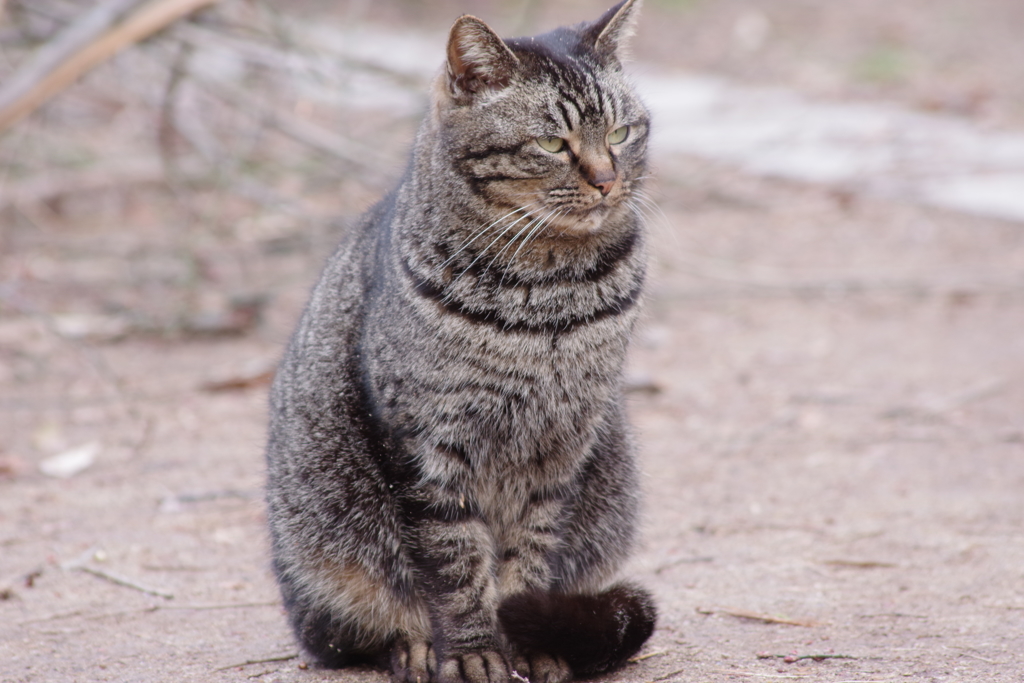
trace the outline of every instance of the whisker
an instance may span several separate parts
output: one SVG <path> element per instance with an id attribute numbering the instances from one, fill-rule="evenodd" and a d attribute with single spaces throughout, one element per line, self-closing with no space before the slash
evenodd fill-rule
<path id="1" fill-rule="evenodd" d="M 679 246 L 679 236 L 676 231 L 672 228 L 672 224 L 668 217 L 658 204 L 641 192 L 635 192 L 630 196 L 629 203 L 630 207 L 635 209 L 639 218 L 659 228 L 661 232 L 668 234 L 676 245 Z"/>
<path id="2" fill-rule="evenodd" d="M 525 237 L 522 243 L 510 259 L 499 283 L 500 287 L 508 273 L 510 268 L 524 247 L 533 239 L 540 234 L 540 230 L 548 223 L 560 217 L 570 210 L 563 208 L 551 212 L 544 217 L 534 230 Z"/>
<path id="3" fill-rule="evenodd" d="M 443 268 L 448 265 L 463 251 L 474 241 L 488 230 L 501 221 L 518 212 L 526 210 L 522 207 L 518 207 L 471 234 L 453 254 L 444 262 L 438 268 Z M 530 211 L 525 214 L 530 216 Z"/>
<path id="4" fill-rule="evenodd" d="M 659 205 L 655 202 L 645 193 L 641 191 L 635 191 L 630 197 L 630 199 L 634 199 L 638 202 L 642 204 L 653 212 L 659 215 L 667 221 L 667 217 Z"/>
<path id="5" fill-rule="evenodd" d="M 498 257 L 515 242 L 516 239 L 525 232 L 533 227 L 533 231 L 539 230 L 539 229 L 544 223 L 557 209 L 554 209 L 544 216 L 533 220 L 502 248 L 488 266 L 488 269 L 495 263 Z M 515 257 L 513 256 L 513 261 Z M 528 240 L 529 235 L 527 237 Z"/>
<path id="6" fill-rule="evenodd" d="M 543 221 L 543 219 L 534 219 L 520 230 L 517 234 L 510 239 L 508 243 L 501 248 L 495 255 L 483 273 L 486 273 L 489 269 L 506 250 L 510 248 L 519 237 L 525 233 L 539 220 Z"/>
<path id="7" fill-rule="evenodd" d="M 517 224 L 521 221 L 535 214 L 537 212 L 528 212 L 501 230 L 498 234 L 486 247 L 482 249 L 470 263 L 454 280 L 452 284 L 454 284 L 460 280 L 490 248 L 506 234 Z M 451 292 L 445 297 L 445 301 L 453 293 Z"/>

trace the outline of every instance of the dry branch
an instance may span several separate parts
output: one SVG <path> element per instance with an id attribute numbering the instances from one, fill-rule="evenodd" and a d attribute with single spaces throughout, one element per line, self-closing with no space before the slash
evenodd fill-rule
<path id="1" fill-rule="evenodd" d="M 34 87 L 63 62 L 90 43 L 107 30 L 129 12 L 141 4 L 145 0 L 107 0 L 86 12 L 78 19 L 69 25 L 54 38 L 43 45 L 13 73 L 0 90 L 0 112 L 8 110 L 13 104 L 31 91 Z"/>
<path id="2" fill-rule="evenodd" d="M 627 662 L 632 663 L 637 663 L 644 660 L 655 657 L 667 654 L 667 651 L 657 651 L 633 657 L 628 659 Z"/>
<path id="3" fill-rule="evenodd" d="M 852 655 L 836 654 L 809 654 L 805 655 L 783 654 L 774 654 L 766 652 L 761 652 L 756 655 L 758 659 L 780 659 L 786 663 L 793 663 L 804 660 L 822 661 L 829 659 L 857 659 L 857 657 Z"/>
<path id="4" fill-rule="evenodd" d="M 81 41 L 83 36 L 94 37 L 98 25 L 91 12 L 60 34 L 52 50 L 43 49 L 41 56 L 32 59 L 11 78 L 17 88 L 4 89 L 3 95 L 14 98 L 9 102 L 0 98 L 0 131 L 5 130 L 73 83 L 81 76 L 127 47 L 144 39 L 182 18 L 204 7 L 214 4 L 219 0 L 154 0 L 133 13 L 115 27 L 101 34 L 76 52 L 69 47 Z M 118 7 L 120 12 L 139 3 L 126 0 L 112 0 L 102 7 L 112 10 Z M 115 20 L 120 14 L 106 15 Z M 49 70 L 42 72 L 41 68 L 47 66 Z"/>
<path id="5" fill-rule="evenodd" d="M 173 594 L 163 591 L 143 586 L 128 579 L 111 574 L 105 571 L 86 566 L 79 566 L 74 568 L 123 587 L 129 588 L 147 594 L 168 599 L 173 599 Z"/>
<path id="6" fill-rule="evenodd" d="M 215 672 L 219 672 L 251 665 L 263 663 L 270 663 L 288 661 L 299 657 L 299 653 L 293 653 L 274 657 L 252 660 L 248 660 L 214 669 Z"/>
<path id="7" fill-rule="evenodd" d="M 709 615 L 718 613 L 741 619 L 761 622 L 767 624 L 776 624 L 807 627 L 812 627 L 820 625 L 820 622 L 807 619 L 797 619 L 760 613 L 747 610 L 737 609 L 718 609 L 714 610 L 697 608 L 698 613 Z"/>

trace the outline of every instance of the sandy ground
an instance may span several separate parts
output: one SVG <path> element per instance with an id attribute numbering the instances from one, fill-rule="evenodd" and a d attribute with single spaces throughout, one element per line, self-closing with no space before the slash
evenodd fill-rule
<path id="1" fill-rule="evenodd" d="M 1017 225 L 741 175 L 703 161 L 661 158 L 657 197 L 665 215 L 651 217 L 652 269 L 646 319 L 633 349 L 629 400 L 645 474 L 646 512 L 642 546 L 625 573 L 655 591 L 662 616 L 639 660 L 607 680 L 633 683 L 804 679 L 814 681 L 1019 681 L 1024 664 L 1024 234 Z M 275 288 L 263 324 L 246 335 L 221 339 L 135 335 L 116 342 L 70 341 L 56 333 L 51 316 L 5 313 L 0 321 L 0 681 L 15 683 L 62 681 L 385 681 L 383 674 L 367 670 L 329 672 L 307 669 L 295 651 L 268 568 L 262 488 L 266 385 L 259 380 L 216 391 L 210 381 L 257 376 L 280 352 L 317 269 L 307 258 L 277 250 L 265 258 L 293 276 Z M 67 479 L 43 475 L 38 466 L 52 455 L 95 443 L 95 463 Z M 64 284 L 88 289 L 106 263 L 97 257 L 63 274 Z M 25 297 L 53 283 L 22 282 Z M 68 227 L 68 240 L 99 241 Z M 28 245 L 9 227 L 6 245 Z"/>

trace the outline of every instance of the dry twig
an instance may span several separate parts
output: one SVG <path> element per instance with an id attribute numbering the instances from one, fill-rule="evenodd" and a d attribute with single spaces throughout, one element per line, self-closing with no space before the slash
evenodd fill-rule
<path id="1" fill-rule="evenodd" d="M 630 663 L 635 663 L 651 658 L 667 654 L 667 651 L 657 651 L 633 657 L 626 660 Z"/>
<path id="2" fill-rule="evenodd" d="M 111 574 L 105 571 L 82 565 L 74 568 L 120 586 L 132 589 L 147 594 L 168 599 L 173 599 L 173 594 L 160 590 L 147 587 L 125 578 Z"/>
<path id="3" fill-rule="evenodd" d="M 253 660 L 249 660 L 214 669 L 215 672 L 225 671 L 231 669 L 256 664 L 288 661 L 299 657 L 298 652 L 289 654 L 273 657 Z"/>
<path id="4" fill-rule="evenodd" d="M 756 655 L 758 659 L 780 659 L 787 663 L 793 663 L 804 660 L 822 661 L 828 659 L 857 659 L 857 657 L 851 655 L 833 654 L 818 654 L 798 655 L 788 654 L 786 655 L 763 652 Z"/>
<path id="5" fill-rule="evenodd" d="M 724 609 L 712 610 L 697 608 L 698 613 L 709 615 L 717 613 L 726 615 L 742 619 L 756 621 L 768 624 L 777 624 L 807 627 L 819 626 L 821 622 L 805 619 L 796 619 L 785 617 L 770 615 L 746 610 L 734 609 Z"/>
<path id="6" fill-rule="evenodd" d="M 0 112 L 6 111 L 28 94 L 63 62 L 88 45 L 133 9 L 142 4 L 143 0 L 106 0 L 83 14 L 52 39 L 37 50 L 7 79 L 0 91 Z"/>
<path id="7" fill-rule="evenodd" d="M 53 50 L 54 57 L 46 56 L 27 65 L 24 77 L 21 70 L 13 77 L 17 89 L 12 88 L 10 96 L 12 100 L 0 109 L 0 131 L 8 128 L 76 81 L 81 76 L 127 47 L 144 39 L 182 18 L 220 0 L 154 0 L 140 8 L 115 27 L 103 33 L 80 49 L 63 58 L 55 65 L 49 64 L 69 50 L 63 46 Z M 59 40 L 69 45 L 81 40 L 79 33 L 88 37 L 92 34 L 76 27 L 77 23 L 61 33 Z M 121 7 L 121 11 L 134 4 L 119 0 L 112 0 L 108 5 Z M 49 70 L 41 73 L 41 67 L 49 66 Z"/>

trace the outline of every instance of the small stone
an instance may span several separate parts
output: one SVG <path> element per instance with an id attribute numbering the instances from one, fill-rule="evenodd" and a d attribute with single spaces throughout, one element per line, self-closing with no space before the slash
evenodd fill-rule
<path id="1" fill-rule="evenodd" d="M 39 469 L 45 475 L 57 478 L 69 478 L 83 471 L 92 465 L 100 450 L 100 444 L 96 442 L 90 442 L 46 459 L 40 463 Z"/>

